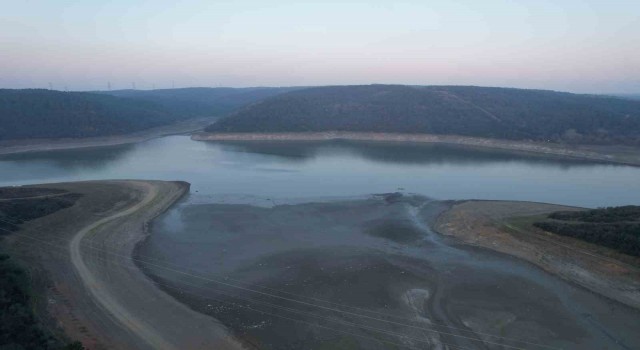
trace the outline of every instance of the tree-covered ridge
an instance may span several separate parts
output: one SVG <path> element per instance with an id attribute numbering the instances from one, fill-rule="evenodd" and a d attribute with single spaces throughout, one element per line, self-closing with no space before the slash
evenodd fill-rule
<path id="1" fill-rule="evenodd" d="M 289 87 L 263 87 L 241 88 L 228 88 L 222 87 L 218 88 L 194 87 L 188 88 L 145 90 L 124 90 L 104 91 L 96 92 L 98 93 L 120 97 L 137 99 L 152 102 L 162 106 L 173 113 L 192 117 L 215 116 L 222 116 L 245 106 L 266 98 L 298 89 Z"/>
<path id="2" fill-rule="evenodd" d="M 132 132 L 169 123 L 180 118 L 176 115 L 171 113 L 161 106 L 147 101 L 129 99 L 97 94 L 77 92 L 65 92 L 33 89 L 23 90 L 16 90 L 0 89 L 0 140 L 12 139 L 41 138 L 87 137 L 119 134 Z"/>
<path id="3" fill-rule="evenodd" d="M 583 240 L 610 248 L 629 255 L 640 256 L 640 206 L 625 206 L 621 207 L 613 207 L 577 212 L 558 212 L 550 214 L 547 221 L 535 223 L 534 225 L 546 231 Z"/>
<path id="4" fill-rule="evenodd" d="M 295 88 L 187 88 L 183 89 L 148 90 L 124 90 L 96 92 L 66 92 L 38 89 L 13 90 L 9 89 L 0 89 L 0 140 L 28 139 L 33 138 L 74 138 L 115 135 L 130 133 L 190 118 L 201 117 L 221 116 L 262 99 L 286 92 L 295 90 Z"/>
<path id="5" fill-rule="evenodd" d="M 640 101 L 612 97 L 574 94 L 550 91 L 457 86 L 426 86 L 369 85 L 365 86 L 341 86 L 310 88 L 298 90 L 266 99 L 217 122 L 206 129 L 210 132 L 304 132 L 329 131 L 379 132 L 447 134 L 507 139 L 564 142 L 614 144 L 640 144 Z"/>

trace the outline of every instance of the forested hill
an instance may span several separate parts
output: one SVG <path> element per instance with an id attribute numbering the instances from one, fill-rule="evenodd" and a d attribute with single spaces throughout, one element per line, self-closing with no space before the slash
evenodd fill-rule
<path id="1" fill-rule="evenodd" d="M 220 116 L 262 99 L 293 90 L 296 88 L 185 88 L 183 89 L 149 90 L 120 90 L 105 92 L 66 92 L 38 89 L 26 89 L 22 90 L 0 89 L 0 140 L 40 138 L 69 138 L 103 136 L 130 133 L 190 118 Z"/>
<path id="2" fill-rule="evenodd" d="M 119 97 L 132 98 L 153 102 L 166 108 L 171 112 L 194 117 L 209 116 L 221 116 L 245 106 L 263 99 L 294 90 L 297 88 L 279 87 L 226 88 L 200 88 L 159 89 L 155 90 L 124 90 L 102 91 L 96 93 L 106 94 Z"/>
<path id="3" fill-rule="evenodd" d="M 152 102 L 114 97 L 105 95 L 79 92 L 64 92 L 38 89 L 16 90 L 0 89 L 0 140 L 15 139 L 40 138 L 87 137 L 128 133 L 173 122 L 180 118 L 163 107 Z"/>
<path id="4" fill-rule="evenodd" d="M 640 144 L 640 101 L 603 96 L 572 94 L 552 91 L 462 86 L 428 86 L 369 85 L 365 86 L 340 86 L 309 88 L 290 92 L 263 100 L 213 124 L 205 130 L 212 132 L 296 132 L 329 131 L 420 133 L 447 134 L 507 139 L 586 143 L 621 144 Z"/>

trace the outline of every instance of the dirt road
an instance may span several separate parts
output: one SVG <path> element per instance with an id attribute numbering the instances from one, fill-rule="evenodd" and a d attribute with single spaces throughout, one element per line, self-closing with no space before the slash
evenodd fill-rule
<path id="1" fill-rule="evenodd" d="M 190 185 L 180 182 L 142 181 L 101 181 L 51 185 L 47 187 L 64 189 L 85 195 L 73 207 L 33 222 L 11 239 L 23 243 L 21 252 L 26 259 L 34 263 L 41 279 L 45 280 L 46 310 L 68 337 L 81 340 L 88 349 L 241 349 L 240 345 L 229 336 L 226 329 L 214 319 L 193 311 L 162 291 L 140 271 L 131 258 L 137 243 L 145 238 L 147 223 L 166 209 L 187 191 Z M 62 237 L 67 241 L 68 254 L 53 254 Z M 37 235 L 42 242 L 28 239 Z M 43 234 L 42 226 L 51 228 Z M 44 244 L 50 241 L 51 250 Z"/>

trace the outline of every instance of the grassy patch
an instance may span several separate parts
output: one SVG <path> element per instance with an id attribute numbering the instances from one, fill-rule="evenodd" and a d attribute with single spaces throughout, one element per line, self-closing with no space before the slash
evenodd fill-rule
<path id="1" fill-rule="evenodd" d="M 537 228 L 560 235 L 574 238 L 609 248 L 621 253 L 633 256 L 640 257 L 640 206 L 626 206 L 622 207 L 606 208 L 577 212 L 557 212 L 549 214 L 548 217 L 532 224 Z"/>
<path id="2" fill-rule="evenodd" d="M 24 350 L 80 350 L 85 348 L 78 342 L 65 344 L 57 339 L 41 327 L 33 312 L 33 297 L 30 285 L 30 277 L 27 272 L 10 259 L 10 257 L 2 254 L 0 258 L 0 349 Z"/>

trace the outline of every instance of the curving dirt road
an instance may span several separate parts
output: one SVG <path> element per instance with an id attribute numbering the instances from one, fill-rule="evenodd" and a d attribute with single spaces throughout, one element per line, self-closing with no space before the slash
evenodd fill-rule
<path id="1" fill-rule="evenodd" d="M 144 181 L 97 181 L 46 186 L 84 194 L 73 207 L 32 223 L 13 239 L 30 244 L 22 253 L 40 265 L 47 280 L 47 311 L 67 336 L 80 340 L 88 349 L 239 349 L 243 348 L 228 333 L 225 327 L 211 317 L 195 312 L 158 288 L 130 259 L 137 244 L 146 237 L 147 223 L 166 209 L 188 191 L 189 184 L 182 182 Z M 60 237 L 67 232 L 68 254 L 59 254 L 65 250 L 52 248 L 60 245 Z M 37 235 L 42 238 L 35 242 L 26 238 Z M 50 242 L 52 249 L 46 249 L 45 241 Z M 50 228 L 45 234 L 42 226 Z"/>

